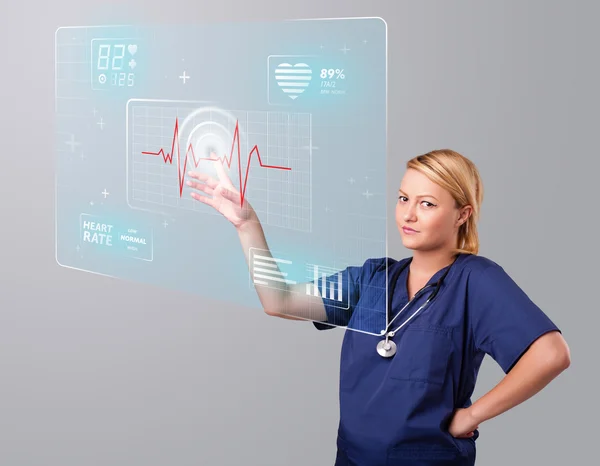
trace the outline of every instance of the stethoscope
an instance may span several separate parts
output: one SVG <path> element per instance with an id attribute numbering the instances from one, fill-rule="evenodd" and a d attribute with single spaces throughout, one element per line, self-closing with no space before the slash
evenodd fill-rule
<path id="1" fill-rule="evenodd" d="M 385 330 L 382 330 L 381 334 L 385 335 L 385 339 L 380 341 L 377 345 L 377 352 L 383 357 L 388 358 L 394 356 L 397 350 L 397 346 L 391 338 L 412 319 L 419 312 L 436 297 L 440 289 L 442 283 L 457 258 L 456 258 L 439 279 L 434 283 L 428 284 L 419 290 L 415 295 L 396 315 L 391 321 L 389 321 L 391 313 L 392 301 L 396 285 L 400 275 L 405 268 L 411 263 L 412 259 L 411 257 L 405 264 L 396 271 L 392 277 L 390 291 L 386 313 L 388 323 Z M 411 303 L 423 295 L 425 291 L 432 288 L 434 288 L 426 300 L 410 317 L 394 330 L 389 331 L 391 324 Z"/>

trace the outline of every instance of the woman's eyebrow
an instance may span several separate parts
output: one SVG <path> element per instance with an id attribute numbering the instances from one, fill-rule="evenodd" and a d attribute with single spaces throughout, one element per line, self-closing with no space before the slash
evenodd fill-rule
<path id="1" fill-rule="evenodd" d="M 426 194 L 417 195 L 416 198 L 429 197 L 434 198 L 432 199 L 438 200 L 436 197 L 430 194 L 424 193 Z M 408 197 L 409 196 L 405 193 L 400 189 L 399 188 L 399 193 L 401 193 Z"/>

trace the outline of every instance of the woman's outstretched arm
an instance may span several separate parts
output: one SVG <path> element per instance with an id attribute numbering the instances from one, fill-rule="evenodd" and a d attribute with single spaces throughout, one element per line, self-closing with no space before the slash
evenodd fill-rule
<path id="1" fill-rule="evenodd" d="M 188 181 L 186 185 L 205 194 L 194 191 L 190 195 L 195 199 L 214 208 L 233 224 L 236 229 L 251 275 L 253 270 L 249 258 L 251 247 L 262 250 L 261 255 L 272 258 L 259 218 L 247 199 L 242 200 L 239 191 L 233 186 L 220 161 L 213 155 L 214 162 L 219 177 L 218 181 L 206 174 L 191 171 L 188 175 L 192 180 Z M 309 295 L 305 293 L 306 284 L 299 284 L 293 285 L 283 284 L 279 288 L 264 286 L 256 286 L 255 288 L 264 310 L 269 315 L 295 320 L 314 320 L 323 321 L 327 320 L 324 304 L 320 296 Z"/>
<path id="2" fill-rule="evenodd" d="M 255 287 L 259 298 L 266 313 L 273 316 L 296 320 L 303 320 L 308 319 L 324 321 L 327 319 L 323 302 L 321 297 L 305 294 L 306 284 L 301 283 L 293 285 L 286 284 L 278 288 L 263 286 Z M 261 255 L 272 258 L 264 233 L 262 226 L 256 215 L 252 214 L 252 219 L 237 227 L 237 231 L 247 264 L 252 275 L 252 267 L 250 263 L 250 249 L 255 248 L 261 250 Z M 235 192 L 227 191 L 223 196 L 236 198 Z"/>

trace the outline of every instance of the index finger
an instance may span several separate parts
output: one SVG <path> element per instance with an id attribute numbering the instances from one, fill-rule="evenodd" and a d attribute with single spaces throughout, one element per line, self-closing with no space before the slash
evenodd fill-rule
<path id="1" fill-rule="evenodd" d="M 229 187 L 235 189 L 223 166 L 223 162 L 218 158 L 213 151 L 211 154 L 211 159 L 216 166 L 216 170 L 220 181 Z"/>

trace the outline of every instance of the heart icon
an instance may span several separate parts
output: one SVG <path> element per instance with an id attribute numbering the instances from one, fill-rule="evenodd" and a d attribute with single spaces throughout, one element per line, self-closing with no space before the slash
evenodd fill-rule
<path id="1" fill-rule="evenodd" d="M 128 50 L 131 55 L 135 55 L 135 54 L 137 51 L 137 45 L 135 44 L 131 44 L 129 45 L 128 46 Z"/>
<path id="2" fill-rule="evenodd" d="M 302 63 L 298 63 L 294 65 L 287 63 L 280 63 L 275 70 L 275 77 L 278 84 L 287 95 L 293 100 L 303 93 L 309 85 L 312 78 L 312 71 L 308 64 Z"/>

